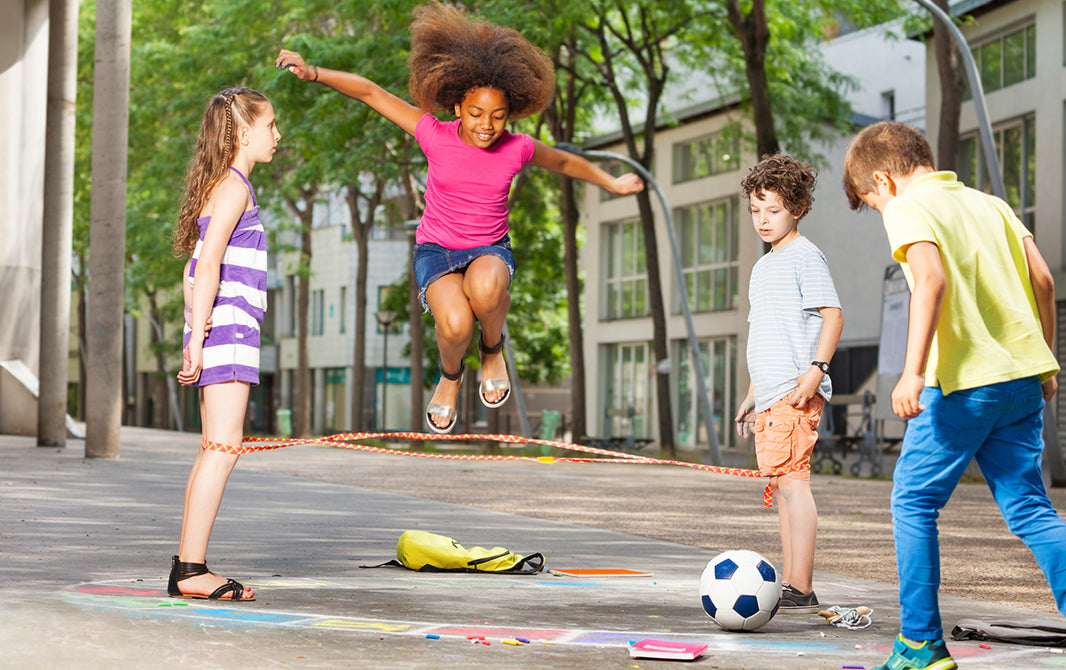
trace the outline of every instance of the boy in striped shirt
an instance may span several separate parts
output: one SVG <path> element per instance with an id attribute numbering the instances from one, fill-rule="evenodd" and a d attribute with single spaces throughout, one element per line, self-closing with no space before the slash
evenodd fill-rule
<path id="1" fill-rule="evenodd" d="M 754 265 L 749 284 L 749 330 L 747 358 L 751 386 L 735 417 L 738 435 L 745 439 L 754 434 L 758 464 L 777 500 L 783 550 L 781 612 L 816 613 L 819 604 L 813 589 L 813 565 L 818 514 L 810 485 L 810 460 L 823 407 L 833 393 L 827 367 L 835 351 L 844 325 L 840 305 L 824 254 L 798 231 L 798 221 L 810 211 L 816 179 L 815 169 L 785 154 L 765 156 L 741 182 L 757 235 L 771 248 Z"/>

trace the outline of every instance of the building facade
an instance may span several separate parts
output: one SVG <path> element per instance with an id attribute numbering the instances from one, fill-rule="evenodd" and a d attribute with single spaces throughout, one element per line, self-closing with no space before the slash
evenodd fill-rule
<path id="1" fill-rule="evenodd" d="M 656 129 L 656 154 L 651 171 L 669 205 L 705 380 L 711 397 L 717 441 L 723 449 L 736 446 L 732 419 L 747 390 L 746 349 L 749 274 L 763 250 L 740 192 L 740 182 L 757 159 L 731 128 L 749 122 L 730 101 L 713 100 L 671 110 L 677 125 Z M 673 375 L 671 402 L 677 445 L 703 449 L 710 441 L 702 419 L 695 375 L 665 218 L 653 197 L 670 355 L 667 362 L 652 360 L 652 323 L 648 310 L 644 246 L 635 198 L 608 198 L 588 188 L 581 207 L 588 238 L 582 252 L 585 274 L 585 358 L 597 367 L 588 390 L 589 429 L 602 434 L 658 439 L 653 374 Z M 826 253 L 844 309 L 845 327 L 832 372 L 836 389 L 851 393 L 867 381 L 875 365 L 880 331 L 881 285 L 890 254 L 877 215 L 850 213 L 842 191 L 840 175 L 847 136 L 813 148 L 826 159 L 816 187 L 813 211 L 800 222 L 800 231 Z M 920 43 L 889 38 L 885 27 L 848 34 L 823 45 L 824 58 L 831 67 L 855 78 L 859 87 L 848 96 L 860 119 L 896 118 L 923 127 L 925 89 L 914 84 L 925 76 L 925 49 Z M 605 136 L 585 146 L 622 154 L 625 150 L 617 136 Z"/>

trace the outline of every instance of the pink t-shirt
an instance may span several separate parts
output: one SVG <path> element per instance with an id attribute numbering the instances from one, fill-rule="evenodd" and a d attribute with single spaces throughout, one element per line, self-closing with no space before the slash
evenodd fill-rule
<path id="1" fill-rule="evenodd" d="M 416 243 L 432 242 L 453 250 L 460 250 L 493 244 L 508 232 L 508 211 L 507 202 L 513 179 L 534 154 L 534 142 L 530 136 L 506 131 L 488 148 L 478 148 L 467 144 L 458 136 L 460 120 L 444 123 L 427 113 L 419 119 L 414 136 L 427 158 L 428 172 L 425 200 L 426 207 L 416 234 Z"/>

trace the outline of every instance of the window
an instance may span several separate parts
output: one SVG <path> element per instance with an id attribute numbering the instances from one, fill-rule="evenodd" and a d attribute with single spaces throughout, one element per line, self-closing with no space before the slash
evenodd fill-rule
<path id="1" fill-rule="evenodd" d="M 883 120 L 894 121 L 896 118 L 896 110 L 895 108 L 896 98 L 894 89 L 881 93 L 881 104 L 882 112 L 881 117 Z"/>
<path id="2" fill-rule="evenodd" d="M 696 312 L 718 311 L 733 309 L 736 303 L 738 266 L 738 197 L 732 197 L 723 200 L 708 202 L 675 210 L 674 216 L 681 256 L 681 263 L 691 311 Z M 678 290 L 674 312 L 681 313 L 680 294 Z"/>
<path id="3" fill-rule="evenodd" d="M 721 337 L 697 342 L 705 381 L 707 383 L 717 440 L 720 447 L 731 447 L 734 443 L 732 413 L 737 404 L 735 379 L 736 361 L 736 336 Z M 699 396 L 695 370 L 692 365 L 692 353 L 687 340 L 677 341 L 679 366 L 678 387 L 678 433 L 680 445 L 693 446 L 710 443 L 706 425 L 702 412 L 702 400 Z"/>
<path id="4" fill-rule="evenodd" d="M 973 46 L 972 51 L 978 69 L 982 87 L 986 93 L 1000 89 L 1036 77 L 1036 28 L 1034 23 Z M 964 96 L 968 100 L 973 96 L 967 80 Z"/>
<path id="5" fill-rule="evenodd" d="M 284 297 L 284 307 L 283 314 L 284 322 L 283 335 L 286 337 L 296 337 L 296 280 L 294 275 L 288 275 L 285 280 Z"/>
<path id="6" fill-rule="evenodd" d="M 605 270 L 604 308 L 600 317 L 608 320 L 646 316 L 649 312 L 645 253 L 640 220 L 630 220 L 625 222 L 604 224 L 605 252 Z"/>
<path id="7" fill-rule="evenodd" d="M 339 311 L 339 334 L 346 334 L 346 322 L 347 318 L 346 314 L 347 310 L 347 286 L 340 286 Z"/>
<path id="8" fill-rule="evenodd" d="M 648 402 L 649 361 L 651 354 L 649 343 L 639 342 L 606 345 L 607 367 L 609 374 L 606 392 L 605 429 L 609 436 L 642 438 L 646 437 Z"/>
<path id="9" fill-rule="evenodd" d="M 324 290 L 319 289 L 312 292 L 312 322 L 311 335 L 322 335 L 324 331 Z"/>
<path id="10" fill-rule="evenodd" d="M 1030 115 L 995 128 L 993 132 L 996 153 L 1002 170 L 1007 201 L 1028 229 L 1033 231 L 1035 220 L 1035 177 L 1036 165 L 1035 118 Z M 975 134 L 960 137 L 958 169 L 959 179 L 969 185 L 991 193 L 992 188 L 983 156 L 979 137 Z"/>
<path id="11" fill-rule="evenodd" d="M 674 184 L 737 170 L 739 166 L 739 132 L 732 129 L 728 129 L 684 143 L 675 144 L 673 148 L 674 169 L 673 167 Z"/>

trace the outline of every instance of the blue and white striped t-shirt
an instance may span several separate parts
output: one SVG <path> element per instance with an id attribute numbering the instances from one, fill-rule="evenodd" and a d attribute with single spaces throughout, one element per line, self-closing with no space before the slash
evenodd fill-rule
<path id="1" fill-rule="evenodd" d="M 796 388 L 798 377 L 807 371 L 815 357 L 823 323 L 819 308 L 840 306 L 826 258 L 812 242 L 801 236 L 778 250 L 762 256 L 753 267 L 749 288 L 749 333 L 747 345 L 747 363 L 754 390 L 756 412 L 763 411 Z M 828 402 L 832 392 L 831 380 L 827 374 L 818 391 Z"/>

